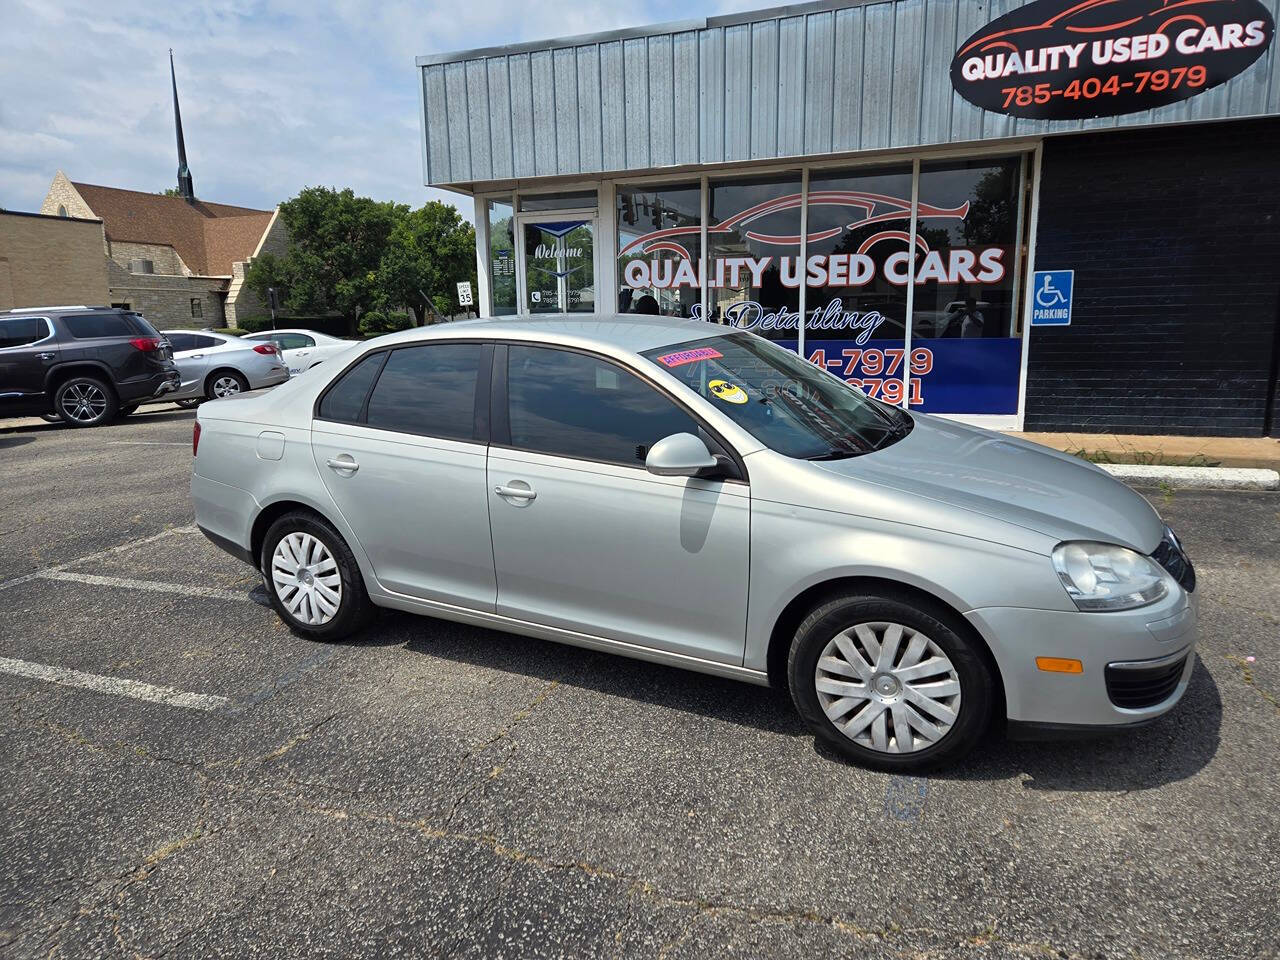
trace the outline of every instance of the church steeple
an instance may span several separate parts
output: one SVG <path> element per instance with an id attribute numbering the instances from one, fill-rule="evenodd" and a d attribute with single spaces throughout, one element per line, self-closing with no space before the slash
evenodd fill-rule
<path id="1" fill-rule="evenodd" d="M 169 50 L 170 60 L 178 160 L 177 182 L 179 195 L 189 202 L 193 202 L 195 198 L 192 178 L 187 163 L 183 133 L 174 68 L 172 48 Z"/>

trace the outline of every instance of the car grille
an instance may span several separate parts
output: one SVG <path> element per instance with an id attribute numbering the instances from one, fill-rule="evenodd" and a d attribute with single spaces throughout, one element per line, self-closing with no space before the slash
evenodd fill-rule
<path id="1" fill-rule="evenodd" d="M 1122 667 L 1107 665 L 1105 672 L 1106 685 L 1110 701 L 1119 708 L 1140 709 L 1154 706 L 1168 699 L 1178 686 L 1187 659 L 1185 655 L 1172 663 L 1149 667 Z"/>
<path id="2" fill-rule="evenodd" d="M 1168 531 L 1150 557 L 1158 563 L 1188 592 L 1194 592 L 1196 585 L 1196 574 L 1192 564 L 1170 533 Z"/>

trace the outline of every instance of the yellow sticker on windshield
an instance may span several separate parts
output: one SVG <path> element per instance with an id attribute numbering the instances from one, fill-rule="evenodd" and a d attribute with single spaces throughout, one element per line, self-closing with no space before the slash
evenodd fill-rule
<path id="1" fill-rule="evenodd" d="M 714 396 L 722 401 L 735 404 L 744 404 L 748 402 L 748 395 L 744 390 L 736 385 L 720 379 L 709 380 L 708 386 Z"/>

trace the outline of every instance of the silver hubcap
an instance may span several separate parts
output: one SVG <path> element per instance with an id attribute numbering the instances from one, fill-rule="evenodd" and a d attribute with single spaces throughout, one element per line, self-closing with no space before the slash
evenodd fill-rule
<path id="1" fill-rule="evenodd" d="M 336 562 L 325 545 L 318 539 L 306 533 L 291 533 L 282 538 L 277 545 L 272 558 L 271 571 L 272 581 L 278 598 L 293 617 L 307 625 L 322 625 L 332 620 L 339 610 L 342 597 L 342 585 Z"/>
<path id="2" fill-rule="evenodd" d="M 65 417 L 80 422 L 90 422 L 102 416 L 107 406 L 107 398 L 103 390 L 91 383 L 74 383 L 65 391 L 61 404 L 61 410 Z"/>
<path id="3" fill-rule="evenodd" d="M 238 394 L 241 390 L 239 381 L 232 377 L 226 376 L 215 379 L 213 386 L 213 395 L 217 398 L 222 398 Z"/>
<path id="4" fill-rule="evenodd" d="M 944 737 L 954 726 L 961 706 L 961 687 L 955 667 L 939 646 L 923 634 L 898 623 L 870 622 L 853 626 L 835 636 L 824 648 L 816 666 L 815 686 L 821 707 L 836 729 L 859 745 L 884 753 L 908 753 L 922 750 Z"/>

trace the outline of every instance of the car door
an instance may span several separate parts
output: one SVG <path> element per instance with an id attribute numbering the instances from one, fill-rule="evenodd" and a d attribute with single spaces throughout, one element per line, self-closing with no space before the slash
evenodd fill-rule
<path id="1" fill-rule="evenodd" d="M 59 348 L 49 320 L 43 317 L 0 317 L 0 408 L 14 411 L 35 409 L 50 399 L 45 396 L 45 388 L 49 370 L 59 361 Z"/>
<path id="2" fill-rule="evenodd" d="M 650 445 L 674 432 L 700 432 L 701 425 L 666 394 L 624 367 L 595 355 L 551 347 L 511 344 L 495 364 L 493 439 L 488 462 L 488 495 L 497 586 L 498 614 L 717 662 L 739 664 L 743 660 L 749 565 L 750 493 L 745 481 L 654 476 L 644 469 L 644 458 Z"/>
<path id="3" fill-rule="evenodd" d="M 411 345 L 365 354 L 323 393 L 312 428 L 313 456 L 326 487 L 369 560 L 381 586 L 397 593 L 492 613 L 496 596 L 485 482 L 490 347 L 477 342 L 448 342 Z"/>
<path id="4" fill-rule="evenodd" d="M 315 347 L 315 340 L 308 335 L 296 333 L 281 333 L 274 337 L 292 377 L 304 371 L 310 366 L 312 353 Z"/>
<path id="5" fill-rule="evenodd" d="M 169 396 L 180 398 L 199 395 L 203 392 L 205 376 L 209 368 L 208 350 L 200 346 L 195 334 L 176 332 L 164 332 L 164 337 L 170 342 L 173 354 L 173 360 L 181 379 L 179 390 Z"/>

